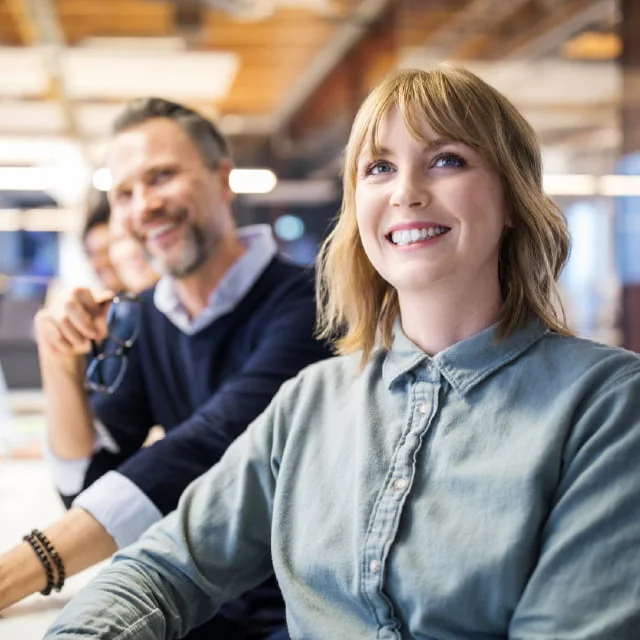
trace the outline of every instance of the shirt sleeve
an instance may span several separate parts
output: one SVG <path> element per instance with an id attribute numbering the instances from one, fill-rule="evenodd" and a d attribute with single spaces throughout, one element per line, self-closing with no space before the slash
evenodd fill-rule
<path id="1" fill-rule="evenodd" d="M 285 438 L 278 438 L 278 446 L 273 446 L 273 405 L 233 444 L 218 464 L 190 486 L 181 499 L 177 510 L 152 527 L 139 542 L 116 554 L 113 563 L 72 600 L 46 634 L 45 639 L 70 640 L 78 638 L 137 640 L 180 637 L 213 616 L 220 606 L 261 583 L 271 574 L 271 525 L 278 464 L 274 462 L 274 449 L 283 450 Z"/>
<path id="2" fill-rule="evenodd" d="M 273 309 L 269 325 L 264 328 L 260 341 L 240 372 L 227 382 L 190 418 L 168 432 L 165 438 L 152 446 L 139 451 L 120 466 L 117 470 L 139 487 L 165 515 L 174 509 L 180 496 L 189 483 L 213 466 L 221 457 L 228 447 L 267 406 L 283 382 L 294 376 L 304 367 L 330 355 L 330 351 L 326 344 L 314 338 L 315 308 L 312 285 L 305 283 L 305 289 L 282 300 L 278 307 Z"/>
<path id="3" fill-rule="evenodd" d="M 117 472 L 111 471 L 100 478 L 73 500 L 73 506 L 82 508 L 91 514 L 96 520 L 102 524 L 115 541 L 118 548 L 122 548 L 134 542 L 153 524 L 162 518 L 162 514 L 150 499 L 131 481 Z"/>
<path id="4" fill-rule="evenodd" d="M 604 638 L 636 640 L 640 629 L 640 433 L 640 374 L 637 370 L 622 372 L 608 383 L 595 399 L 579 408 L 574 428 L 565 446 L 562 474 L 551 511 L 540 541 L 540 556 L 512 618 L 509 635 L 510 640 L 600 640 Z"/>
<path id="5" fill-rule="evenodd" d="M 55 455 L 49 445 L 48 438 L 43 437 L 43 451 L 55 485 L 66 505 L 83 490 L 88 469 L 92 460 L 90 456 L 73 459 L 62 459 Z M 94 425 L 96 435 L 94 445 L 94 453 L 104 449 L 114 454 L 119 454 L 119 448 L 101 421 L 95 420 Z"/>
<path id="6" fill-rule="evenodd" d="M 64 499 L 65 495 L 73 500 L 80 491 L 86 489 L 105 474 L 115 469 L 142 447 L 151 427 L 155 424 L 141 371 L 138 348 L 140 344 L 135 343 L 127 355 L 127 367 L 121 383 L 113 394 L 93 393 L 90 398 L 91 408 L 95 418 L 96 436 L 93 454 L 87 460 L 82 478 L 80 478 L 79 469 L 75 470 L 75 477 L 68 477 L 67 488 L 76 488 L 75 493 L 66 493 L 60 489 Z M 63 467 L 58 466 L 57 473 L 67 474 Z M 100 522 L 109 530 L 108 523 Z"/>

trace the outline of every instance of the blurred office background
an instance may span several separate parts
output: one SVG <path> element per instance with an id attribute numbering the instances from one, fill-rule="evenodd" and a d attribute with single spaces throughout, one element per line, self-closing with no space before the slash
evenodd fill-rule
<path id="1" fill-rule="evenodd" d="M 108 189 L 109 177 L 103 169 L 105 141 L 110 123 L 126 98 L 155 94 L 187 103 L 214 117 L 231 140 L 239 169 L 261 169 L 259 176 L 237 173 L 237 214 L 240 224 L 270 222 L 284 251 L 301 264 L 313 261 L 320 240 L 338 207 L 340 156 L 354 112 L 370 87 L 394 67 L 427 67 L 443 59 L 464 63 L 505 93 L 520 107 L 538 132 L 544 147 L 546 188 L 566 212 L 573 238 L 573 255 L 561 282 L 572 326 L 582 335 L 640 350 L 640 0 L 108 0 L 0 0 L 0 367 L 0 424 L 17 426 L 12 438 L 41 431 L 38 367 L 31 322 L 52 277 L 69 287 L 94 282 L 78 241 L 89 188 Z"/>

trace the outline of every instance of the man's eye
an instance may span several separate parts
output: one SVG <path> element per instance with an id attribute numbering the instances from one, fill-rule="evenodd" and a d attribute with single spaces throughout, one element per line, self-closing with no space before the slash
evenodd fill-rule
<path id="1" fill-rule="evenodd" d="M 174 171 L 171 169 L 163 169 L 157 171 L 152 174 L 151 179 L 151 183 L 161 183 L 169 179 L 174 175 Z"/>
<path id="2" fill-rule="evenodd" d="M 366 175 L 376 175 L 389 172 L 393 169 L 389 162 L 377 161 L 368 166 L 366 171 Z"/>
<path id="3" fill-rule="evenodd" d="M 466 166 L 466 161 L 460 156 L 454 153 L 445 153 L 436 157 L 433 162 L 432 166 L 437 167 L 462 167 Z"/>

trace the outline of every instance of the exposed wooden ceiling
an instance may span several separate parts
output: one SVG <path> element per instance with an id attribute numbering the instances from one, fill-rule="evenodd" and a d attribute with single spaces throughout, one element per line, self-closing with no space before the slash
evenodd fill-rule
<path id="1" fill-rule="evenodd" d="M 323 153 L 322 145 L 336 147 L 343 141 L 344 129 L 365 92 L 385 73 L 401 64 L 424 65 L 440 59 L 463 61 L 493 74 L 492 79 L 507 92 L 513 91 L 516 103 L 528 83 L 540 82 L 539 66 L 553 62 L 556 76 L 571 80 L 573 65 L 591 65 L 595 73 L 614 73 L 614 59 L 619 53 L 617 0 L 103 0 L 0 0 L 0 66 L 0 129 L 0 163 L 3 135 L 71 137 L 80 141 L 94 164 L 99 162 L 99 148 L 114 107 L 137 92 L 161 84 L 167 96 L 206 108 L 216 115 L 229 135 L 238 136 L 240 149 L 261 149 L 267 156 L 296 158 L 302 148 L 310 158 L 330 159 L 332 152 Z M 611 128 L 617 106 L 615 88 L 584 105 L 585 117 L 566 118 L 563 126 L 544 124 L 543 110 L 551 114 L 575 109 L 571 94 L 549 95 L 534 105 L 527 103 L 539 125 L 556 141 L 574 131 L 584 140 L 586 127 L 594 128 L 593 109 L 599 109 L 603 128 Z M 526 61 L 519 69 L 528 76 L 519 78 L 512 65 Z M 556 77 L 554 86 L 561 86 L 564 80 Z M 20 78 L 9 79 L 14 69 Z"/>

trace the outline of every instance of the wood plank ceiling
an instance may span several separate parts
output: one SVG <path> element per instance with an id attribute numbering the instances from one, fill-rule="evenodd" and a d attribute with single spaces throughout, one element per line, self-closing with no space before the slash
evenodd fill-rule
<path id="1" fill-rule="evenodd" d="M 82 0 L 0 0 L 0 62 L 3 54 L 45 45 L 62 61 L 60 76 L 46 84 L 3 91 L 0 81 L 0 137 L 17 132 L 27 136 L 29 127 L 2 120 L 3 108 L 61 103 L 72 121 L 81 108 L 105 106 L 131 97 L 130 92 L 115 90 L 104 97 L 77 87 L 70 93 L 64 63 L 69 52 L 110 52 L 134 42 L 140 50 L 144 41 L 159 47 L 157 56 L 168 55 L 167 42 L 181 43 L 183 52 L 233 53 L 237 62 L 228 85 L 217 97 L 207 95 L 207 86 L 216 80 L 215 74 L 195 80 L 201 84 L 201 95 L 185 100 L 211 109 L 227 126 L 228 132 L 272 136 L 283 132 L 297 139 L 313 133 L 344 116 L 348 119 L 364 93 L 382 74 L 399 65 L 445 58 L 479 64 L 509 60 L 587 61 L 599 65 L 610 65 L 619 52 L 615 0 L 269 0 L 254 0 L 243 5 L 243 0 L 112 0 L 101 2 Z M 73 129 L 52 122 L 50 135 L 77 135 L 87 143 L 104 135 L 104 127 L 79 124 Z M 250 4 L 256 9 L 254 16 L 237 17 L 227 9 Z M 181 100 L 177 79 L 166 76 L 166 93 Z M 0 74 L 11 74 L 10 68 L 3 68 Z"/>

